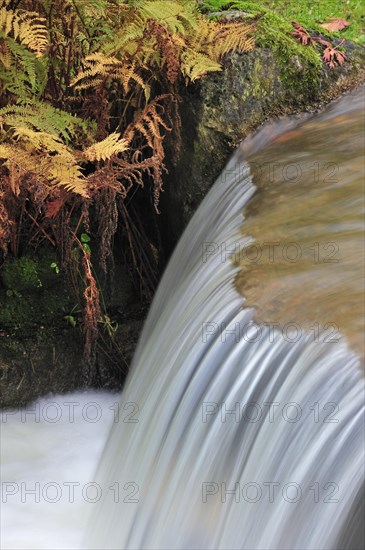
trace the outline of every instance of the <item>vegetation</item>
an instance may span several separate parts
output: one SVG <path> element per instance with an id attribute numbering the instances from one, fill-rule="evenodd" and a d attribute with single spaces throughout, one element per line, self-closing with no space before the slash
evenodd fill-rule
<path id="1" fill-rule="evenodd" d="M 124 2 L 117 0 L 4 0 L 0 5 L 0 252 L 15 258 L 46 247 L 53 249 L 58 256 L 48 266 L 53 274 L 66 273 L 74 289 L 75 301 L 83 306 L 86 364 L 93 365 L 99 323 L 106 325 L 107 315 L 97 282 L 95 260 L 103 274 L 110 274 L 113 266 L 112 245 L 119 221 L 124 225 L 131 260 L 147 293 L 149 263 L 140 251 L 138 230 L 133 225 L 129 211 L 130 199 L 138 188 L 146 186 L 151 190 L 151 205 L 157 212 L 165 170 L 165 140 L 169 136 L 171 149 L 177 156 L 179 144 L 178 84 L 193 82 L 211 72 L 220 70 L 223 57 L 231 51 L 245 52 L 253 48 L 254 21 L 214 22 L 198 12 L 196 2 L 149 0 Z M 38 282 L 37 267 L 32 260 L 27 259 L 16 265 L 16 269 L 32 284 Z M 8 286 L 8 299 L 17 299 L 20 293 Z"/>
<path id="2" fill-rule="evenodd" d="M 360 43 L 365 43 L 365 16 L 364 3 L 360 0 L 323 0 L 315 2 L 311 0 L 263 0 L 256 2 L 229 2 L 226 0 L 206 0 L 200 4 L 208 10 L 217 11 L 223 9 L 228 9 L 232 6 L 236 7 L 240 7 L 250 13 L 253 13 L 264 10 L 270 10 L 279 16 L 282 20 L 287 22 L 296 21 L 302 26 L 318 33 L 323 33 L 324 31 L 322 24 L 333 19 L 340 19 L 345 20 L 350 24 L 341 31 L 331 33 L 332 36 L 349 40 Z"/>

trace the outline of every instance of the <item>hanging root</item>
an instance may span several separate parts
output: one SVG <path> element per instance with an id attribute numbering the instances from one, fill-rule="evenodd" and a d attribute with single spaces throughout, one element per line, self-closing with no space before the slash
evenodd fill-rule
<path id="1" fill-rule="evenodd" d="M 85 384 L 88 386 L 92 385 L 95 377 L 96 351 L 96 346 L 98 338 L 98 321 L 100 317 L 100 312 L 99 291 L 94 276 L 93 276 L 89 253 L 83 250 L 82 264 L 85 281 L 87 285 L 83 294 L 85 302 L 84 311 L 84 320 L 85 342 L 84 352 L 85 372 Z"/>

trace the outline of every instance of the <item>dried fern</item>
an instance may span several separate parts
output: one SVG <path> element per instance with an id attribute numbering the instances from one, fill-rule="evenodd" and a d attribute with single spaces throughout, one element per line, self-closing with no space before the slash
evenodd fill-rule
<path id="1" fill-rule="evenodd" d="M 114 155 L 126 151 L 128 147 L 126 140 L 120 138 L 120 134 L 116 133 L 112 133 L 106 138 L 102 141 L 92 145 L 83 152 L 83 156 L 90 161 L 97 161 L 110 159 Z"/>
<path id="2" fill-rule="evenodd" d="M 39 234 L 58 249 L 61 266 L 67 269 L 79 300 L 84 302 L 85 353 L 89 365 L 94 359 L 101 311 L 99 293 L 93 273 L 90 251 L 84 248 L 78 237 L 80 231 L 90 231 L 89 218 L 95 221 L 95 237 L 98 241 L 98 254 L 102 271 L 111 267 L 113 238 L 121 219 L 127 235 L 133 265 L 141 280 L 149 273 L 138 254 L 138 231 L 134 237 L 126 198 L 140 186 L 151 186 L 154 207 L 157 212 L 165 171 L 166 136 L 173 136 L 169 146 L 176 155 L 179 147 L 180 119 L 178 109 L 179 80 L 189 84 L 211 72 L 219 71 L 225 55 L 233 51 L 245 52 L 253 48 L 252 23 L 238 22 L 213 22 L 200 14 L 194 0 L 42 0 L 0 0 L 0 248 L 5 254 L 9 247 L 16 255 L 20 240 L 25 248 Z M 84 294 L 76 278 L 81 272 L 84 283 Z M 151 292 L 153 285 L 141 284 Z M 93 374 L 88 371 L 88 382 Z"/>
<path id="3" fill-rule="evenodd" d="M 41 17 L 38 13 L 24 10 L 16 10 L 8 9 L 9 2 L 7 1 L 2 3 L 0 10 L 0 32 L 3 37 L 11 35 L 15 39 L 35 53 L 36 57 L 41 57 L 45 52 L 48 46 L 48 32 L 45 18 Z"/>
<path id="4" fill-rule="evenodd" d="M 122 85 L 123 89 L 126 94 L 130 91 L 131 80 L 141 87 L 145 95 L 146 101 L 148 101 L 150 94 L 150 87 L 144 82 L 142 77 L 135 71 L 135 62 L 125 63 L 112 56 L 106 56 L 100 53 L 95 53 L 86 57 L 84 61 L 84 68 L 73 80 L 71 84 L 77 91 L 101 86 L 107 78 L 118 80 Z"/>

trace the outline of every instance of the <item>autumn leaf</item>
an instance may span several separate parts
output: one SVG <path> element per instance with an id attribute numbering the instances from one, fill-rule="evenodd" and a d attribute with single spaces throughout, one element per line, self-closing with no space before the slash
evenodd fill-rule
<path id="1" fill-rule="evenodd" d="M 315 49 L 316 47 L 315 42 L 314 42 L 306 29 L 293 20 L 292 22 L 291 22 L 294 28 L 294 30 L 292 33 L 293 37 L 297 39 L 298 41 L 304 45 L 312 45 Z"/>
<path id="2" fill-rule="evenodd" d="M 332 44 L 327 40 L 322 39 L 321 37 L 315 37 L 314 40 L 321 45 L 325 46 L 326 47 L 332 47 Z"/>
<path id="3" fill-rule="evenodd" d="M 346 55 L 342 52 L 338 51 L 338 47 L 342 45 L 345 40 L 344 39 L 337 45 L 339 46 L 334 47 L 330 45 L 326 47 L 323 53 L 323 61 L 328 65 L 330 69 L 334 69 L 336 66 L 342 66 L 346 59 Z"/>
<path id="4" fill-rule="evenodd" d="M 337 31 L 342 30 L 350 25 L 350 23 L 343 19 L 337 18 L 329 18 L 332 20 L 328 22 L 320 24 L 320 26 L 332 33 L 333 32 Z"/>
<path id="5" fill-rule="evenodd" d="M 62 198 L 57 199 L 52 201 L 50 201 L 46 204 L 45 217 L 48 218 L 53 218 L 56 216 L 63 205 L 64 202 Z"/>

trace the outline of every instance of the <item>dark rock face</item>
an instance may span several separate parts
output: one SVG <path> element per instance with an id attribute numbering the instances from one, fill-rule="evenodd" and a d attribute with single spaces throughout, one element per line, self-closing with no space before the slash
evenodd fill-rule
<path id="1" fill-rule="evenodd" d="M 359 67 L 364 57 L 364 49 L 350 43 L 345 44 L 349 59 L 343 66 L 332 71 L 323 65 L 313 66 L 308 60 L 307 64 L 293 55 L 289 64 L 285 68 L 270 50 L 257 49 L 247 54 L 234 54 L 229 57 L 222 72 L 213 74 L 193 87 L 181 89 L 182 140 L 180 156 L 175 166 L 169 166 L 169 172 L 162 197 L 161 212 L 162 233 L 167 251 L 171 253 L 179 237 L 199 204 L 224 167 L 229 156 L 240 141 L 266 121 L 281 115 L 320 108 L 323 104 L 363 79 L 363 74 Z"/>
<path id="2" fill-rule="evenodd" d="M 83 360 L 84 338 L 82 327 L 82 316 L 69 285 L 62 275 L 50 267 L 55 258 L 39 250 L 36 257 L 23 256 L 18 259 L 7 259 L 0 272 L 0 407 L 20 407 L 44 394 L 69 392 L 85 386 L 85 366 Z M 126 271 L 119 263 L 115 271 L 115 284 L 116 290 L 108 301 L 108 310 L 113 312 L 112 339 L 108 333 L 108 325 L 100 326 L 100 334 L 94 385 L 109 389 L 120 389 L 127 373 L 142 326 L 146 310 L 139 303 Z"/>

